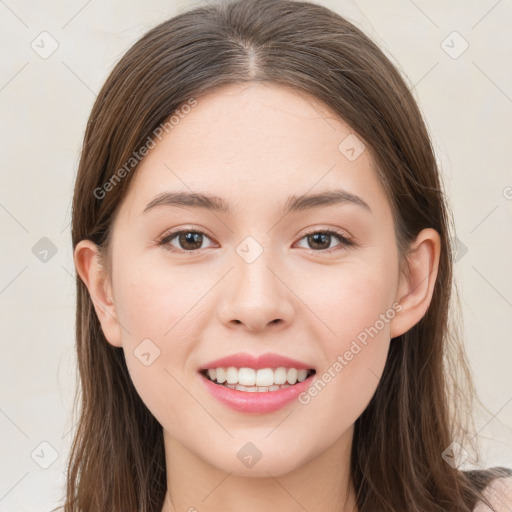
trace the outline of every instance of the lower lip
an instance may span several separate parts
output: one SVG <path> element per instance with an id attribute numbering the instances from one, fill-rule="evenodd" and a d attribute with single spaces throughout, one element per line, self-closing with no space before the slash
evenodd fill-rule
<path id="1" fill-rule="evenodd" d="M 214 383 L 203 375 L 199 374 L 207 389 L 211 394 L 215 398 L 224 404 L 237 411 L 241 412 L 262 414 L 275 411 L 283 407 L 295 399 L 298 395 L 306 390 L 312 382 L 314 374 L 310 376 L 303 381 L 292 386 L 287 387 L 280 390 L 263 392 L 246 392 L 232 389 L 225 386 Z"/>

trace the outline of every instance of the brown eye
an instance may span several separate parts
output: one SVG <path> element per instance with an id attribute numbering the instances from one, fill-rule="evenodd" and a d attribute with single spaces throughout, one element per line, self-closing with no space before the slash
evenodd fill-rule
<path id="1" fill-rule="evenodd" d="M 178 239 L 180 246 L 186 250 L 192 250 L 200 248 L 202 244 L 203 240 L 203 236 L 201 233 L 191 232 L 182 232 L 178 235 Z"/>
<path id="2" fill-rule="evenodd" d="M 349 239 L 341 234 L 334 231 L 323 230 L 321 231 L 317 231 L 306 234 L 301 240 L 306 240 L 307 246 L 306 248 L 317 252 L 334 250 L 339 249 L 343 249 L 344 247 L 353 245 L 353 242 Z M 333 239 L 337 239 L 340 243 L 331 247 Z"/>
<path id="3" fill-rule="evenodd" d="M 324 250 L 329 248 L 331 243 L 331 235 L 324 233 L 315 233 L 315 234 L 307 236 L 308 242 L 311 248 L 316 249 Z"/>
<path id="4" fill-rule="evenodd" d="M 198 231 L 182 230 L 170 234 L 164 237 L 159 243 L 159 245 L 169 246 L 171 250 L 190 252 L 203 248 L 202 247 L 204 240 L 209 238 L 203 233 Z M 178 246 L 173 243 L 173 240 L 177 242 Z"/>

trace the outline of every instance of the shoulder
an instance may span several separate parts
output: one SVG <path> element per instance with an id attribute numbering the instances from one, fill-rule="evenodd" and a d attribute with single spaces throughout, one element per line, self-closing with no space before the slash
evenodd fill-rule
<path id="1" fill-rule="evenodd" d="M 485 489 L 483 493 L 495 509 L 498 512 L 508 512 L 512 511 L 512 477 L 500 477 L 493 480 Z M 493 512 L 488 506 L 481 502 L 479 502 L 472 512 Z"/>

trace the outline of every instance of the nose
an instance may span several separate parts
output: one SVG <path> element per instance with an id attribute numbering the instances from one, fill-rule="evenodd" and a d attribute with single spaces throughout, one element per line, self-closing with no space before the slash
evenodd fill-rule
<path id="1" fill-rule="evenodd" d="M 241 324 L 249 331 L 254 332 L 270 328 L 280 329 L 290 324 L 294 311 L 292 301 L 293 295 L 280 271 L 275 259 L 270 257 L 265 250 L 256 261 L 249 263 L 236 255 L 234 262 L 234 268 L 226 278 L 222 292 L 222 298 L 219 310 L 219 317 L 221 322 L 231 328 Z"/>

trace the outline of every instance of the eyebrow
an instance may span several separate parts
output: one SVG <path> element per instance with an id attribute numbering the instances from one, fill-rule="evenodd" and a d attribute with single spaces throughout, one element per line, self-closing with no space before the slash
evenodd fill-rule
<path id="1" fill-rule="evenodd" d="M 146 206 L 143 212 L 144 213 L 158 206 L 173 206 L 205 209 L 217 212 L 228 213 L 231 211 L 229 204 L 222 198 L 209 194 L 194 192 L 163 192 L 151 200 Z M 284 214 L 338 204 L 355 204 L 371 212 L 371 209 L 365 201 L 358 196 L 341 189 L 337 189 L 313 194 L 299 196 L 295 195 L 290 196 L 286 202 L 284 208 Z"/>

